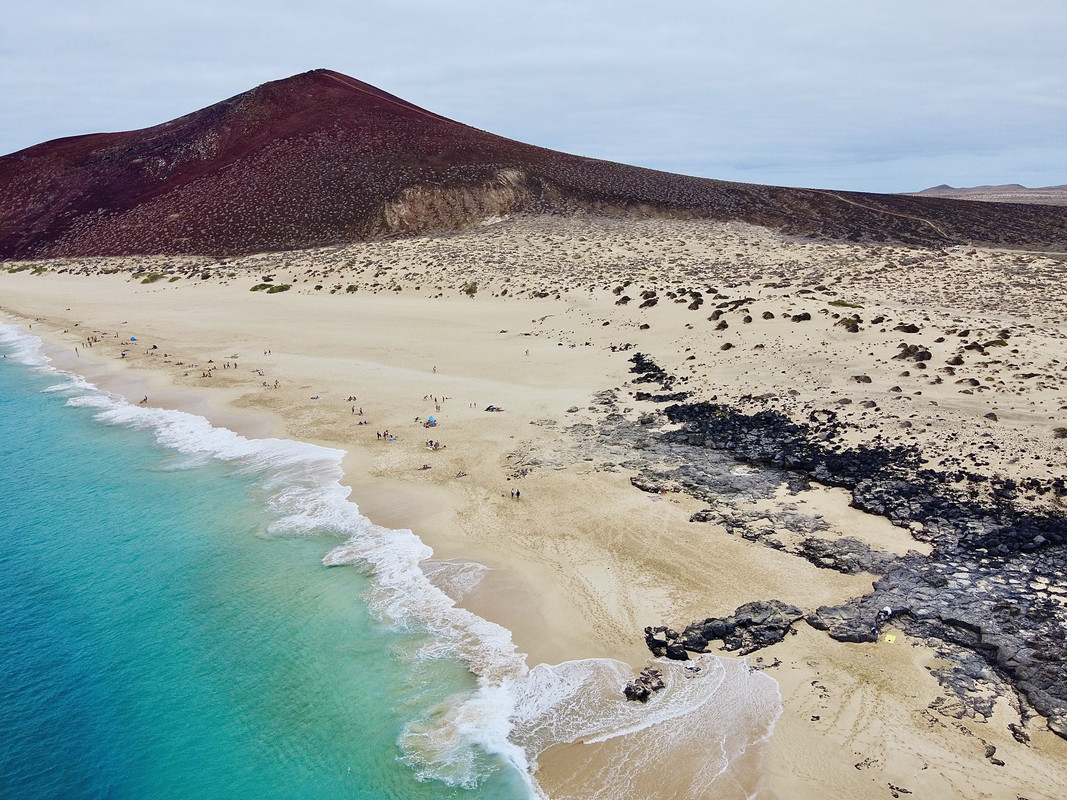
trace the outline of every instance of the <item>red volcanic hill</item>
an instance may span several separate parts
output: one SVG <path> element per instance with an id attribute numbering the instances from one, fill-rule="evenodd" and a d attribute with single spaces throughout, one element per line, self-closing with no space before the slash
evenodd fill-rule
<path id="1" fill-rule="evenodd" d="M 438 230 L 459 230 L 489 216 L 512 212 L 561 213 L 582 209 L 614 214 L 658 214 L 750 222 L 795 235 L 844 240 L 938 245 L 961 243 L 1064 249 L 1067 244 L 1067 214 L 1062 208 L 965 202 L 940 198 L 836 192 L 750 185 L 687 177 L 560 153 L 499 137 L 441 117 L 359 81 L 328 70 L 316 70 L 262 86 L 170 122 L 138 131 L 80 136 L 51 141 L 0 158 L 0 259 L 141 254 L 202 254 L 215 256 L 303 248 Z"/>

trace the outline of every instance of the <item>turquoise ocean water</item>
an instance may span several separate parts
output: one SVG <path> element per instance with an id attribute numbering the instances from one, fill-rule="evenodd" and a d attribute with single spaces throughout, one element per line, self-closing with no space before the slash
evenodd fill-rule
<path id="1" fill-rule="evenodd" d="M 600 659 L 527 669 L 506 631 L 456 607 L 454 602 L 481 574 L 477 565 L 438 562 L 411 532 L 384 529 L 361 516 L 340 484 L 340 452 L 297 442 L 245 439 L 189 414 L 136 407 L 48 367 L 37 339 L 0 323 L 0 475 L 0 798 L 522 798 L 543 795 L 531 776 L 536 756 L 554 744 L 580 739 L 634 741 L 633 756 L 603 781 L 603 797 L 621 797 L 647 749 L 706 747 L 706 774 L 698 775 L 690 796 L 701 798 L 754 738 L 768 733 L 777 714 L 777 690 L 764 676 L 746 677 L 728 662 L 708 658 L 701 679 L 668 667 L 669 691 L 645 708 L 621 700 L 618 689 L 632 674 L 626 664 Z"/>
<path id="2" fill-rule="evenodd" d="M 324 567 L 321 557 L 344 540 L 343 533 L 313 519 L 316 513 L 328 514 L 328 497 L 306 506 L 331 458 L 310 448 L 276 446 L 275 452 L 239 454 L 238 438 L 170 413 L 184 428 L 170 430 L 170 448 L 157 441 L 164 419 L 154 419 L 54 372 L 35 371 L 18 362 L 32 361 L 32 342 L 9 334 L 0 379 L 0 621 L 0 796 L 7 798 L 243 798 L 526 797 L 522 775 L 496 757 L 470 749 L 471 776 L 452 769 L 454 783 L 478 775 L 482 783 L 472 791 L 433 780 L 422 782 L 398 745 L 406 726 L 451 696 L 474 689 L 472 674 L 456 659 L 427 657 L 428 636 L 374 619 L 364 599 L 372 582 L 367 570 Z"/>

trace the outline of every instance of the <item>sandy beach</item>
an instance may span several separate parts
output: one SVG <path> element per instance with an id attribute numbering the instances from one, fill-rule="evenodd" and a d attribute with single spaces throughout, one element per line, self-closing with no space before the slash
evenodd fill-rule
<path id="1" fill-rule="evenodd" d="M 715 521 L 692 521 L 709 504 L 673 479 L 644 492 L 630 478 L 673 464 L 671 447 L 643 443 L 681 426 L 665 417 L 663 395 L 687 392 L 687 402 L 714 401 L 747 412 L 772 410 L 800 423 L 832 410 L 845 443 L 913 446 L 934 469 L 966 468 L 1038 484 L 1067 472 L 1067 303 L 1064 255 L 852 245 L 783 238 L 765 229 L 737 224 L 577 217 L 503 218 L 466 233 L 224 259 L 162 257 L 10 263 L 0 273 L 0 317 L 44 338 L 56 364 L 136 403 L 189 410 L 245 435 L 286 437 L 345 449 L 345 477 L 363 514 L 387 527 L 412 529 L 443 560 L 475 561 L 489 570 L 461 605 L 509 629 L 530 666 L 603 656 L 643 668 L 650 658 L 643 629 L 729 615 L 745 602 L 776 599 L 809 612 L 870 593 L 876 574 L 822 568 L 797 553 L 803 524 L 831 541 L 850 536 L 890 556 L 932 552 L 921 531 L 851 508 L 849 491 L 818 485 L 789 488 L 786 475 L 763 470 L 769 490 L 721 496 Z M 783 641 L 747 656 L 749 666 L 777 680 L 783 706 L 772 736 L 733 765 L 737 778 L 708 797 L 815 798 L 1058 798 L 1067 793 L 1067 744 L 995 674 L 974 693 L 996 698 L 984 716 L 937 679 L 947 653 L 888 624 L 871 643 L 840 642 L 800 621 Z M 552 799 L 589 796 L 575 776 L 621 756 L 608 745 L 574 744 L 550 750 L 539 759 L 538 781 Z M 1062 514 L 1060 497 L 1021 491 L 1019 507 Z M 675 797 L 678 788 L 649 775 L 633 797 Z M 633 370 L 639 352 L 672 379 L 642 384 Z M 1067 598 L 1067 575 L 1040 590 L 1061 607 Z M 684 777 L 695 770 L 684 754 L 672 753 L 667 766 Z M 728 516 L 761 535 L 740 535 L 720 521 Z"/>

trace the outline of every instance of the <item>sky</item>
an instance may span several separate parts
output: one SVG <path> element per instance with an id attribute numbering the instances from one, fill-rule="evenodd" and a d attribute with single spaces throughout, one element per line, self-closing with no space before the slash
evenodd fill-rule
<path id="1" fill-rule="evenodd" d="M 1017 182 L 1030 187 L 1067 184 L 1067 2 L 1063 0 L 654 0 L 523 1 L 341 0 L 53 0 L 9 4 L 0 27 L 0 155 L 66 135 L 147 128 L 272 81 L 322 66 L 352 76 L 444 116 L 510 138 L 562 151 L 691 175 L 752 183 L 880 192 L 916 191 L 942 183 L 958 187 Z"/>

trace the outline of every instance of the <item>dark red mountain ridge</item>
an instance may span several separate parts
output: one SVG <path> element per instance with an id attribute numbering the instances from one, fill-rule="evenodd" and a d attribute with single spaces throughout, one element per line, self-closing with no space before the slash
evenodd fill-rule
<path id="1" fill-rule="evenodd" d="M 653 214 L 740 221 L 766 226 L 787 234 L 838 240 L 934 245 L 963 243 L 1067 250 L 1067 209 L 1046 206 L 970 202 L 940 198 L 771 187 L 688 177 L 561 153 L 496 136 L 436 115 L 367 84 L 330 70 L 316 70 L 264 85 L 172 121 L 142 130 L 63 137 L 0 158 L 0 259 L 147 254 L 198 254 L 219 256 L 330 245 L 393 236 L 462 229 L 490 216 L 513 212 L 558 213 L 585 210 L 614 214 Z"/>

